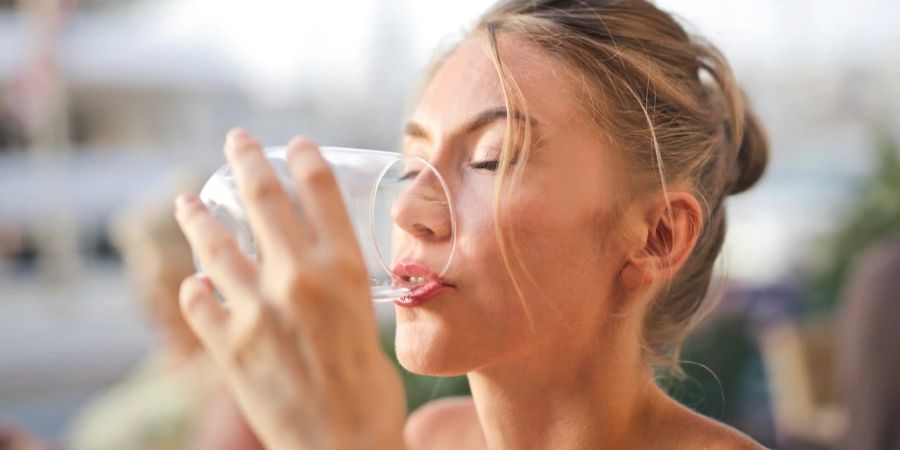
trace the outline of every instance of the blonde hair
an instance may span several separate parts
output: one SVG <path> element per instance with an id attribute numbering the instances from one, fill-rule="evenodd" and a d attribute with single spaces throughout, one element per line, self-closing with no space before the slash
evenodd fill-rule
<path id="1" fill-rule="evenodd" d="M 497 42 L 499 33 L 510 33 L 528 40 L 577 71 L 583 80 L 582 106 L 609 137 L 613 148 L 625 153 L 638 192 L 662 192 L 668 205 L 668 183 L 687 182 L 695 189 L 693 193 L 704 207 L 704 221 L 697 243 L 683 267 L 648 307 L 644 317 L 641 336 L 646 364 L 680 373 L 680 351 L 712 280 L 713 264 L 722 247 L 726 228 L 724 197 L 744 191 L 759 181 L 768 161 L 768 145 L 764 130 L 745 100 L 723 55 L 712 45 L 697 36 L 690 36 L 672 16 L 645 0 L 500 0 L 480 18 L 472 32 L 486 36 L 508 110 L 527 116 L 527 107 L 515 80 L 500 55 Z M 511 165 L 511 159 L 526 160 L 530 149 L 531 131 L 529 121 L 508 120 L 495 191 L 494 214 L 497 219 L 506 192 L 520 180 L 524 164 Z M 501 233 L 499 219 L 495 228 L 502 255 L 521 299 L 522 294 L 510 265 L 517 253 Z M 450 52 L 434 62 L 429 79 Z"/>

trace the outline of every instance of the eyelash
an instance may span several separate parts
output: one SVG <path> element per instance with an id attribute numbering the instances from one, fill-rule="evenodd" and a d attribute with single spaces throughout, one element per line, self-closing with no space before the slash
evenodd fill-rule
<path id="1" fill-rule="evenodd" d="M 469 165 L 470 168 L 478 170 L 485 170 L 493 172 L 498 171 L 500 160 L 484 160 L 471 163 Z M 418 176 L 421 171 L 411 171 L 402 175 L 398 180 L 405 181 L 414 179 Z"/>
<path id="2" fill-rule="evenodd" d="M 485 161 L 480 161 L 469 164 L 471 168 L 476 169 L 492 171 L 496 171 L 499 167 L 499 160 L 483 160 Z"/>
<path id="3" fill-rule="evenodd" d="M 480 170 L 497 171 L 499 167 L 499 160 L 485 160 L 483 161 L 474 162 L 469 164 L 469 167 L 473 169 Z M 402 175 L 399 179 L 403 181 L 414 179 L 418 176 L 421 171 L 411 171 Z"/>

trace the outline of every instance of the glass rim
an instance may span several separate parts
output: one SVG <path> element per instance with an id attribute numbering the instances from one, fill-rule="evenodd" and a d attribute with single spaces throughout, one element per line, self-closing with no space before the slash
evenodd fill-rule
<path id="1" fill-rule="evenodd" d="M 454 207 L 450 190 L 443 176 L 433 164 L 421 156 L 382 150 L 336 146 L 318 146 L 322 152 L 335 152 L 353 154 L 370 154 L 392 159 L 380 171 L 371 188 L 369 200 L 369 238 L 374 249 L 379 264 L 386 274 L 393 276 L 393 271 L 387 264 L 377 243 L 375 225 L 375 203 L 378 189 L 387 173 L 397 162 L 406 159 L 412 159 L 420 161 L 434 174 L 444 192 L 447 202 L 447 207 L 450 218 L 451 235 L 450 250 L 445 263 L 439 272 L 437 277 L 443 277 L 449 268 L 455 254 L 456 235 L 457 227 Z M 287 145 L 264 147 L 262 152 L 267 156 L 286 158 Z"/>
<path id="2" fill-rule="evenodd" d="M 366 153 L 393 158 L 404 157 L 419 157 L 416 155 L 411 155 L 402 153 L 383 150 L 337 146 L 319 146 L 319 149 L 323 151 L 332 152 L 355 153 L 360 154 Z M 271 155 L 278 156 L 286 158 L 286 153 L 288 146 L 284 145 L 279 145 L 277 146 L 268 146 L 263 148 L 263 153 L 268 156 Z"/>
<path id="3" fill-rule="evenodd" d="M 393 276 L 393 272 L 385 263 L 375 236 L 375 200 L 377 189 L 381 184 L 382 180 L 393 165 L 405 158 L 416 159 L 423 163 L 433 172 L 444 191 L 444 194 L 447 200 L 447 207 L 450 218 L 451 234 L 450 251 L 447 257 L 447 261 L 438 273 L 438 278 L 443 277 L 449 268 L 455 254 L 456 234 L 456 225 L 455 212 L 449 188 L 442 174 L 427 160 L 417 155 L 411 155 L 407 154 L 378 151 L 384 153 L 388 153 L 396 156 L 395 160 L 386 165 L 381 171 L 376 180 L 371 192 L 369 214 L 370 237 L 377 256 L 378 262 L 389 275 Z"/>

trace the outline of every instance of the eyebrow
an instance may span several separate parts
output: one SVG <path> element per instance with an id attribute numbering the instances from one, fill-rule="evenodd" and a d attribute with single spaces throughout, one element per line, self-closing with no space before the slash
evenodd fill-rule
<path id="1" fill-rule="evenodd" d="M 455 133 L 470 134 L 492 123 L 497 120 L 509 118 L 510 114 L 505 107 L 498 107 L 484 110 L 466 121 Z M 409 137 L 419 138 L 431 140 L 431 137 L 427 130 L 420 124 L 410 120 L 405 127 L 405 135 Z M 513 119 L 520 122 L 530 122 L 532 126 L 538 126 L 538 121 L 533 118 L 528 118 L 520 111 L 514 110 L 512 114 Z"/>

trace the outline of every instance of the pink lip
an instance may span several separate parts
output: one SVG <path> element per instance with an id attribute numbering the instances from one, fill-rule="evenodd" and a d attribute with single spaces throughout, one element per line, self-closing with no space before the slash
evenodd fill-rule
<path id="1" fill-rule="evenodd" d="M 425 265 L 413 260 L 402 260 L 394 266 L 392 281 L 392 285 L 409 288 L 411 292 L 402 298 L 394 301 L 396 305 L 404 307 L 413 307 L 418 306 L 435 297 L 441 293 L 453 288 L 453 285 L 444 282 L 437 274 L 432 271 Z M 412 276 L 422 277 L 429 281 L 420 285 L 415 285 L 405 279 Z"/>

